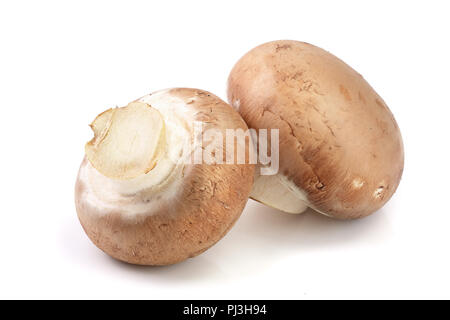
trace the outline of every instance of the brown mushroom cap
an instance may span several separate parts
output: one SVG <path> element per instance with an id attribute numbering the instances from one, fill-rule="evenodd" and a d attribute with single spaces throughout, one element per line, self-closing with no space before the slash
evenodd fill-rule
<path id="1" fill-rule="evenodd" d="M 343 219 L 367 216 L 381 207 L 391 198 L 399 183 L 403 170 L 404 156 L 402 138 L 396 121 L 383 100 L 364 79 L 361 75 L 335 56 L 320 48 L 306 43 L 286 40 L 270 42 L 256 47 L 242 57 L 233 68 L 228 80 L 228 100 L 240 113 L 251 129 L 279 128 L 280 144 L 280 165 L 279 174 L 306 196 L 306 204 L 324 214 Z"/>
<path id="2" fill-rule="evenodd" d="M 136 191 L 131 194 L 121 194 L 108 186 L 114 185 L 117 181 L 100 174 L 86 158 L 82 163 L 76 184 L 75 200 L 79 219 L 86 233 L 95 245 L 112 257 L 132 264 L 151 265 L 161 265 L 172 264 L 197 255 L 209 248 L 224 236 L 239 217 L 246 203 L 253 184 L 254 164 L 200 164 L 184 163 L 173 169 L 169 177 L 156 186 Z M 207 129 L 211 128 L 223 131 L 227 129 L 248 129 L 245 123 L 236 111 L 220 99 L 209 92 L 195 89 L 176 88 L 155 93 L 164 101 L 160 104 L 177 104 L 170 112 L 179 116 L 184 120 L 185 128 L 192 135 L 192 122 L 201 120 Z M 158 110 L 159 105 L 153 105 L 152 94 L 137 100 L 151 105 Z"/>

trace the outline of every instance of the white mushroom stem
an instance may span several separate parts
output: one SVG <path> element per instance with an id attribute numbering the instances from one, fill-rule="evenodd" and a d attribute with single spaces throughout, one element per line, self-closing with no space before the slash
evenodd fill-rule
<path id="1" fill-rule="evenodd" d="M 132 214 L 138 214 L 142 212 L 149 212 L 149 206 L 157 206 L 159 202 L 175 196 L 181 177 L 181 172 L 184 165 L 183 159 L 189 154 L 190 133 L 189 116 L 174 110 L 182 104 L 169 101 L 162 95 L 156 94 L 147 96 L 122 108 L 111 109 L 99 115 L 94 121 L 91 126 L 94 132 L 94 137 L 86 146 L 87 164 L 81 168 L 80 177 L 90 189 L 88 200 L 95 207 L 108 207 L 119 205 L 123 210 Z M 132 196 L 140 193 L 144 202 L 137 201 Z"/>
<path id="2" fill-rule="evenodd" d="M 288 213 L 297 214 L 304 212 L 308 208 L 306 196 L 295 184 L 279 173 L 275 175 L 259 175 L 259 169 L 257 169 L 253 188 L 250 197 L 253 199 L 270 206 Z"/>
<path id="3" fill-rule="evenodd" d="M 102 174 L 113 179 L 127 180 L 135 178 L 147 173 L 153 169 L 163 154 L 165 149 L 165 127 L 163 118 L 160 113 L 149 105 L 144 103 L 132 103 L 127 106 L 122 108 L 109 109 L 98 116 L 91 125 L 94 132 L 94 138 L 86 144 L 86 155 L 91 164 Z"/>

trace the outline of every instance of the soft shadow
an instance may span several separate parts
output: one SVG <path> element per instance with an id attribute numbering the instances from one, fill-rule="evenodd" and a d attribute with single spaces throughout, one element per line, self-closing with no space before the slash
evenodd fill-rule
<path id="1" fill-rule="evenodd" d="M 309 248 L 327 246 L 341 245 L 346 242 L 352 242 L 364 237 L 380 236 L 379 230 L 388 231 L 386 227 L 387 220 L 383 210 L 363 219 L 349 220 L 339 220 L 328 217 L 309 209 L 302 214 L 297 215 L 284 213 L 254 201 L 250 200 L 237 228 L 238 235 L 248 240 L 254 239 L 258 241 L 269 242 L 275 242 L 285 248 Z"/>
<path id="2" fill-rule="evenodd" d="M 72 217 L 65 219 L 59 234 L 60 254 L 65 256 L 66 261 L 70 261 L 70 265 L 80 268 L 88 268 L 93 271 L 100 270 L 105 270 L 105 266 L 113 272 L 123 272 L 135 274 L 140 281 L 145 278 L 155 282 L 161 281 L 178 283 L 183 282 L 198 281 L 202 279 L 206 280 L 212 275 L 224 278 L 226 276 L 217 264 L 213 262 L 204 255 L 193 258 L 174 265 L 164 266 L 142 266 L 129 264 L 112 258 L 99 249 L 90 241 L 76 218 Z"/>
<path id="3" fill-rule="evenodd" d="M 217 264 L 213 263 L 203 255 L 190 259 L 186 260 L 177 264 L 165 266 L 147 266 L 133 265 L 116 260 L 110 257 L 108 257 L 109 262 L 113 264 L 115 268 L 117 268 L 122 271 L 130 272 L 141 278 L 140 276 L 151 277 L 152 282 L 169 282 L 177 284 L 189 282 L 201 282 L 202 280 L 207 281 L 212 276 L 220 278 L 227 277 L 218 266 Z"/>
<path id="4" fill-rule="evenodd" d="M 227 259 L 240 266 L 240 272 L 254 273 L 269 268 L 273 263 L 295 254 L 310 251 L 324 251 L 339 247 L 358 245 L 365 243 L 375 243 L 383 241 L 392 234 L 392 229 L 383 209 L 366 218 L 348 221 L 332 219 L 309 209 L 304 213 L 299 215 L 287 214 L 254 201 L 250 200 L 246 208 L 237 224 L 224 239 L 206 253 L 216 260 Z"/>
<path id="5" fill-rule="evenodd" d="M 384 210 L 362 219 L 347 221 L 338 220 L 330 218 L 308 209 L 305 213 L 298 215 L 287 214 L 250 200 L 246 208 L 234 227 L 221 241 L 201 255 L 175 265 L 150 267 L 127 264 L 108 257 L 95 247 L 87 238 L 80 240 L 80 228 L 75 228 L 72 221 L 66 225 L 66 229 L 62 233 L 64 246 L 73 252 L 72 259 L 76 260 L 78 264 L 90 263 L 101 264 L 107 263 L 115 271 L 135 274 L 139 281 L 146 279 L 152 282 L 165 282 L 174 283 L 207 281 L 213 278 L 225 280 L 235 279 L 237 274 L 243 276 L 265 271 L 273 264 L 292 255 L 310 251 L 325 251 L 341 246 L 382 242 L 392 234 L 392 230 Z"/>

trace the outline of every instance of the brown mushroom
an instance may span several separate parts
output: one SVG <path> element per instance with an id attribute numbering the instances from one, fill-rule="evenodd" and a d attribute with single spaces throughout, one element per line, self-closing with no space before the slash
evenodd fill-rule
<path id="1" fill-rule="evenodd" d="M 196 121 L 204 125 L 202 132 L 210 129 L 219 132 L 229 129 L 249 129 L 236 111 L 213 94 L 201 90 L 180 88 L 160 91 L 143 97 L 125 107 L 108 110 L 98 116 L 92 124 L 94 137 L 86 146 L 86 156 L 81 165 L 76 184 L 76 207 L 79 219 L 85 231 L 94 244 L 112 257 L 129 263 L 145 265 L 159 265 L 172 264 L 197 255 L 209 248 L 224 236 L 240 215 L 247 201 L 253 182 L 254 164 L 229 164 L 217 162 L 191 162 L 192 154 L 207 148 L 199 147 L 189 148 L 197 139 L 194 127 Z"/>
<path id="2" fill-rule="evenodd" d="M 397 188 L 403 171 L 404 155 L 402 139 L 397 123 L 384 101 L 364 79 L 361 75 L 335 56 L 322 49 L 307 43 L 286 40 L 266 43 L 253 49 L 242 57 L 233 68 L 228 80 L 228 100 L 240 113 L 250 128 L 259 129 L 279 129 L 279 171 L 277 175 L 257 177 L 251 197 L 286 212 L 299 213 L 310 207 L 326 215 L 344 219 L 364 217 L 381 208 L 391 197 Z"/>

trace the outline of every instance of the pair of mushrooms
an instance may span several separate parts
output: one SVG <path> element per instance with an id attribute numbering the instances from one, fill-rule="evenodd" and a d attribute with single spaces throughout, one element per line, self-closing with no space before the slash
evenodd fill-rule
<path id="1" fill-rule="evenodd" d="M 256 47 L 241 58 L 234 67 L 228 79 L 228 99 L 233 108 L 216 96 L 203 90 L 180 88 L 159 91 L 141 98 L 122 108 L 109 109 L 98 116 L 91 125 L 95 137 L 85 145 L 86 156 L 81 165 L 76 184 L 76 207 L 79 219 L 89 238 L 101 249 L 114 258 L 134 264 L 151 265 L 172 264 L 200 254 L 222 238 L 239 217 L 249 197 L 285 212 L 300 213 L 309 207 L 330 217 L 345 219 L 364 217 L 379 209 L 391 198 L 399 183 L 403 168 L 403 143 L 397 123 L 383 100 L 357 72 L 333 55 L 310 44 L 294 41 L 274 41 Z M 261 164 L 190 161 L 194 154 L 209 149 L 203 144 L 188 148 L 205 137 L 197 137 L 196 123 L 202 123 L 201 133 L 210 129 L 225 135 L 226 130 L 279 129 L 279 171 L 272 175 L 259 175 Z M 252 146 L 246 143 L 247 161 Z M 231 157 L 237 152 L 232 147 Z"/>

